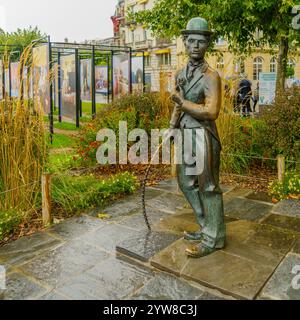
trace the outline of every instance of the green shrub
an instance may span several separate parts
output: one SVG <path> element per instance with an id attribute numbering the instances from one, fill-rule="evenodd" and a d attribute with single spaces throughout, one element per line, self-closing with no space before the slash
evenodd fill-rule
<path id="1" fill-rule="evenodd" d="M 299 159 L 300 143 L 300 92 L 299 88 L 294 88 L 281 94 L 274 105 L 267 109 L 262 117 L 263 125 L 257 128 L 257 140 L 261 149 L 270 157 L 275 158 L 280 154 L 284 155 L 287 159 L 294 160 Z"/>
<path id="2" fill-rule="evenodd" d="M 284 183 L 280 183 L 279 181 L 275 181 L 270 184 L 269 189 L 269 194 L 274 198 L 278 200 L 283 200 L 292 197 L 300 199 L 300 173 L 295 171 L 287 173 L 286 173 L 284 181 Z"/>
<path id="3" fill-rule="evenodd" d="M 13 230 L 19 226 L 22 221 L 23 217 L 24 216 L 20 213 L 13 210 L 9 210 L 11 211 L 0 211 L 0 241 L 2 240 L 13 231 Z"/>
<path id="4" fill-rule="evenodd" d="M 95 207 L 101 207 L 109 201 L 114 199 L 115 196 L 130 194 L 136 191 L 138 187 L 138 181 L 131 173 L 126 172 L 117 175 L 105 180 L 98 179 L 92 175 L 76 177 L 72 176 L 59 176 L 53 178 L 51 186 L 51 196 L 54 204 L 61 209 L 68 212 L 76 212 L 80 210 Z"/>
<path id="5" fill-rule="evenodd" d="M 82 163 L 86 166 L 96 163 L 96 152 L 101 143 L 96 142 L 96 136 L 99 130 L 107 128 L 114 130 L 117 136 L 119 131 L 119 121 L 126 121 L 128 125 L 128 132 L 136 128 L 143 129 L 149 134 L 151 133 L 151 129 L 161 129 L 168 128 L 171 114 L 173 110 L 173 106 L 168 96 L 163 96 L 156 93 L 146 93 L 144 94 L 133 94 L 125 96 L 104 107 L 94 120 L 84 126 L 80 132 L 80 137 L 77 144 L 77 153 Z"/>

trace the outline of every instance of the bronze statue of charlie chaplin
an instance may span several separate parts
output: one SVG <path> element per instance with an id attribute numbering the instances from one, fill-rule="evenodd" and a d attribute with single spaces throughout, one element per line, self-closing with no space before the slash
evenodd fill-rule
<path id="1" fill-rule="evenodd" d="M 190 129 L 192 143 L 190 143 L 193 156 L 197 150 L 200 155 L 200 165 L 196 163 L 192 164 L 183 155 L 183 163 L 177 166 L 178 184 L 194 211 L 199 227 L 199 231 L 195 233 L 185 233 L 185 239 L 191 241 L 191 245 L 186 251 L 187 255 L 196 258 L 205 256 L 225 247 L 226 229 L 224 220 L 223 197 L 219 182 L 220 157 L 221 145 L 215 121 L 219 115 L 221 107 L 221 80 L 219 74 L 211 68 L 205 60 L 205 54 L 209 46 L 212 33 L 209 29 L 207 21 L 201 18 L 194 18 L 187 24 L 187 29 L 182 32 L 186 49 L 189 57 L 189 61 L 186 67 L 176 75 L 176 92 L 172 95 L 172 99 L 176 104 L 171 121 L 171 128 L 180 128 L 183 132 Z"/>

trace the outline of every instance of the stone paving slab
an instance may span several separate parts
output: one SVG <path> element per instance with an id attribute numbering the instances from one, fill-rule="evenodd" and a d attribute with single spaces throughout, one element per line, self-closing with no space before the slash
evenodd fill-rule
<path id="1" fill-rule="evenodd" d="M 274 270 L 269 266 L 262 265 L 254 262 L 234 255 L 228 254 L 224 251 L 220 251 L 200 260 L 194 259 L 189 261 L 189 262 L 184 269 L 181 276 L 186 279 L 198 282 L 203 285 L 219 290 L 224 293 L 239 299 L 254 299 Z"/>
<path id="2" fill-rule="evenodd" d="M 247 196 L 246 197 L 247 199 L 254 200 L 258 201 L 265 202 L 272 204 L 273 204 L 272 199 L 272 197 L 266 192 L 254 192 Z"/>
<path id="3" fill-rule="evenodd" d="M 277 300 L 300 300 L 300 256 L 295 254 L 288 254 L 287 256 L 273 275 L 263 290 L 260 299 Z"/>
<path id="4" fill-rule="evenodd" d="M 294 247 L 293 248 L 292 252 L 296 254 L 299 254 L 300 256 L 300 238 L 299 236 L 296 242 Z"/>
<path id="5" fill-rule="evenodd" d="M 80 217 L 76 217 L 68 219 L 52 227 L 48 231 L 49 233 L 54 235 L 65 240 L 70 240 L 75 239 L 90 231 L 98 229 L 105 226 L 107 223 L 103 220 L 87 216 Z"/>
<path id="6" fill-rule="evenodd" d="M 226 294 L 237 298 L 246 299 L 254 299 L 282 260 L 292 247 L 295 241 L 295 236 L 283 230 L 266 225 L 257 224 L 252 222 L 242 221 L 238 221 L 227 225 L 228 232 L 226 248 L 211 255 L 200 259 L 194 259 L 186 257 L 185 250 L 190 244 L 186 241 L 182 239 L 178 241 L 154 257 L 151 261 L 151 265 L 159 269 L 218 290 Z"/>
<path id="7" fill-rule="evenodd" d="M 110 216 L 114 219 L 124 216 L 129 215 L 134 211 L 141 211 L 142 206 L 141 193 L 137 193 L 137 194 L 130 196 L 118 201 L 104 209 L 97 209 L 93 210 L 90 214 L 93 216 L 97 216 L 100 213 L 104 213 Z M 149 187 L 146 191 L 145 196 L 147 203 L 153 199 L 159 197 L 163 194 L 167 194 L 167 193 L 157 189 L 153 188 L 149 189 Z"/>
<path id="8" fill-rule="evenodd" d="M 80 241 L 84 242 L 102 249 L 108 252 L 115 253 L 115 249 L 117 244 L 130 238 L 136 237 L 139 233 L 139 230 L 134 230 L 134 226 L 131 228 L 126 227 L 115 224 L 108 224 L 108 225 L 100 229 L 86 234 L 79 238 Z"/>
<path id="9" fill-rule="evenodd" d="M 51 291 L 43 295 L 36 300 L 38 300 L 44 301 L 42 300 L 49 301 L 65 301 L 70 300 L 69 298 L 63 295 L 58 293 L 54 290 Z"/>
<path id="10" fill-rule="evenodd" d="M 142 213 L 142 210 L 135 210 L 123 219 L 117 222 L 117 224 L 140 230 L 147 230 L 147 228 L 144 217 Z M 147 214 L 151 227 L 155 224 L 159 223 L 161 220 L 170 216 L 170 214 L 165 212 L 160 211 L 156 209 L 153 209 L 148 207 L 147 210 Z"/>
<path id="11" fill-rule="evenodd" d="M 16 241 L 10 243 L 0 248 L 0 263 L 6 266 L 13 265 L 19 265 L 43 253 L 59 246 L 63 243 L 63 242 L 52 237 L 45 232 L 40 232 L 42 233 L 37 233 L 31 236 L 21 238 Z"/>
<path id="12" fill-rule="evenodd" d="M 188 232 L 195 232 L 199 230 L 199 225 L 196 223 L 194 218 L 191 220 L 185 220 L 181 218 L 174 217 L 172 216 L 173 217 L 168 217 L 163 219 L 157 224 L 154 226 L 155 230 L 163 232 L 167 232 L 174 233 L 174 234 L 182 236 L 186 230 L 187 233 Z"/>
<path id="13" fill-rule="evenodd" d="M 47 289 L 34 282 L 25 276 L 19 273 L 15 272 L 7 275 L 7 282 L 6 284 L 7 288 L 4 292 L 3 296 L 3 300 L 31 300 L 35 299 L 42 294 L 45 294 L 47 291 Z"/>
<path id="14" fill-rule="evenodd" d="M 46 253 L 23 265 L 21 269 L 23 272 L 52 287 L 56 287 L 60 284 L 94 266 L 98 263 L 108 258 L 108 254 L 92 245 L 91 245 L 79 240 L 76 240 L 71 242 L 64 244 L 57 248 Z"/>
<path id="15" fill-rule="evenodd" d="M 227 238 L 228 242 L 234 242 L 244 244 L 249 244 L 253 246 L 265 248 L 268 250 L 278 251 L 280 254 L 284 255 L 291 250 L 298 236 L 292 232 L 265 224 L 260 224 L 252 222 L 246 221 L 237 221 L 227 225 Z"/>
<path id="16" fill-rule="evenodd" d="M 274 214 L 269 215 L 271 216 L 265 217 L 267 218 L 263 220 L 262 223 L 272 225 L 280 228 L 287 229 L 300 234 L 300 215 L 298 219 L 298 217 L 285 216 Z"/>
<path id="17" fill-rule="evenodd" d="M 150 270 L 145 269 L 126 263 L 115 258 L 111 258 L 89 270 L 84 274 L 78 276 L 78 277 L 71 279 L 62 286 L 60 286 L 56 289 L 57 293 L 62 294 L 73 300 L 117 300 L 124 299 L 132 293 L 138 290 L 154 276 Z"/>
<path id="18" fill-rule="evenodd" d="M 162 251 L 151 259 L 151 265 L 156 268 L 163 271 L 173 274 L 180 277 L 183 269 L 189 261 L 188 257 L 184 254 L 186 247 L 187 249 L 188 242 L 183 239 L 180 239 L 169 247 Z"/>
<path id="19" fill-rule="evenodd" d="M 244 197 L 248 196 L 254 192 L 253 190 L 249 189 L 233 188 L 231 191 L 226 194 L 225 195 L 225 199 L 230 199 L 238 197 Z"/>
<path id="20" fill-rule="evenodd" d="M 133 300 L 157 300 L 198 300 L 204 295 L 203 291 L 197 288 L 192 286 L 188 283 L 171 275 L 161 273 L 151 280 L 141 289 L 128 299 Z"/>
<path id="21" fill-rule="evenodd" d="M 236 219 L 252 221 L 258 221 L 271 212 L 272 208 L 272 206 L 268 204 L 260 203 L 252 200 L 240 198 L 235 198 L 229 201 L 225 201 L 224 210 L 225 208 L 225 215 Z"/>
<path id="22" fill-rule="evenodd" d="M 157 209 L 168 213 L 173 214 L 179 209 L 183 208 L 187 202 L 184 197 L 179 195 L 173 194 L 168 194 L 166 195 L 162 195 L 153 199 L 149 201 L 147 201 L 147 206 L 154 208 L 152 209 Z"/>
<path id="23" fill-rule="evenodd" d="M 273 210 L 273 213 L 281 215 L 291 216 L 296 217 L 300 217 L 300 201 L 294 200 L 285 200 L 283 201 L 282 201 L 275 206 Z"/>
<path id="24" fill-rule="evenodd" d="M 179 237 L 173 234 L 151 231 L 153 232 L 144 231 L 131 238 L 129 238 L 117 245 L 116 250 L 117 252 L 138 260 L 144 262 L 148 262 L 152 257 L 158 253 L 163 250 L 178 239 Z"/>
<path id="25" fill-rule="evenodd" d="M 140 196 L 134 195 L 132 196 L 127 197 L 124 199 L 116 202 L 106 208 L 102 209 L 96 209 L 90 213 L 91 215 L 96 216 L 100 213 L 104 213 L 112 217 L 113 218 L 117 218 L 121 216 L 127 215 L 134 210 L 136 210 L 140 209 L 141 205 L 141 203 Z"/>

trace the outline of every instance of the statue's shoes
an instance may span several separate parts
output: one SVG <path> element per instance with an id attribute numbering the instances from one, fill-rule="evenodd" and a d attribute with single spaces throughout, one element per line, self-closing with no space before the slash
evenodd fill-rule
<path id="1" fill-rule="evenodd" d="M 214 248 L 214 249 L 206 247 L 200 244 L 198 244 L 186 249 L 186 255 L 192 258 L 199 258 L 204 257 L 213 253 L 219 250 Z"/>
<path id="2" fill-rule="evenodd" d="M 202 240 L 202 231 L 192 232 L 190 233 L 185 231 L 184 234 L 184 239 L 188 241 L 190 241 L 197 242 Z"/>

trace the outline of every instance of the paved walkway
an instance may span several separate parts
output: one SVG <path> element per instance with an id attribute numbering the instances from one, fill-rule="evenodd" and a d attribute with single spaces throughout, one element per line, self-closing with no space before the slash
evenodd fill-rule
<path id="1" fill-rule="evenodd" d="M 133 195 L 110 206 L 104 212 L 95 210 L 91 214 L 73 218 L 56 225 L 44 232 L 20 239 L 0 248 L 0 265 L 5 265 L 7 272 L 7 289 L 1 297 L 5 299 L 31 299 L 46 300 L 90 299 L 94 300 L 135 299 L 189 299 L 193 300 L 222 299 L 300 299 L 300 290 L 296 289 L 295 268 L 300 265 L 300 211 L 299 202 L 288 201 L 274 206 L 266 194 L 256 194 L 251 191 L 224 187 L 224 195 L 228 236 L 227 248 L 201 260 L 187 259 L 183 253 L 187 245 L 181 238 L 183 231 L 197 229 L 191 210 L 187 207 L 183 197 L 178 191 L 175 180 L 160 183 L 157 187 L 148 189 L 147 194 L 148 214 L 155 231 L 162 233 L 166 243 L 164 247 L 149 248 L 140 241 L 134 241 L 147 233 L 141 212 L 139 195 Z M 147 247 L 143 254 L 147 256 L 145 260 L 137 257 L 116 252 L 116 246 L 135 242 L 140 247 Z M 103 212 L 111 216 L 110 220 L 100 220 L 97 216 Z"/>

